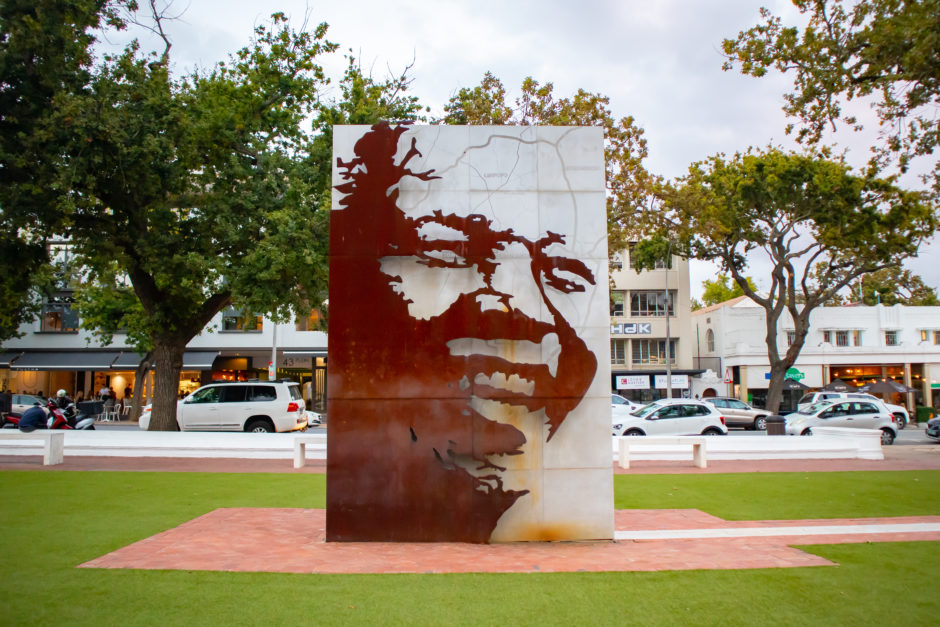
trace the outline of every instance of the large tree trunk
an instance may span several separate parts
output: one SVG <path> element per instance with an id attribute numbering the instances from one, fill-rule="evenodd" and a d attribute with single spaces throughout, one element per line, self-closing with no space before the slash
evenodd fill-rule
<path id="1" fill-rule="evenodd" d="M 156 341 L 153 352 L 155 369 L 154 396 L 149 427 L 149 431 L 178 431 L 176 412 L 180 373 L 182 368 L 183 356 L 186 344 L 185 340 L 176 341 L 163 339 Z"/>

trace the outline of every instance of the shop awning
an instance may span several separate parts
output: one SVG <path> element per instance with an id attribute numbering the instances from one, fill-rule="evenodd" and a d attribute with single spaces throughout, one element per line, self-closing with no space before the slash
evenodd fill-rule
<path id="1" fill-rule="evenodd" d="M 139 365 L 144 356 L 144 355 L 134 352 L 125 351 L 120 354 L 116 361 L 112 364 L 112 368 L 126 370 L 135 370 Z"/>
<path id="2" fill-rule="evenodd" d="M 215 358 L 219 355 L 219 351 L 185 351 L 183 358 L 183 369 L 196 370 L 206 370 L 212 368 Z"/>
<path id="3" fill-rule="evenodd" d="M 26 352 L 9 366 L 13 370 L 110 370 L 112 364 L 118 357 L 120 353 L 116 351 L 49 352 Z"/>
<path id="4" fill-rule="evenodd" d="M 10 367 L 11 363 L 23 353 L 15 350 L 14 352 L 0 352 L 0 366 L 5 368 Z"/>

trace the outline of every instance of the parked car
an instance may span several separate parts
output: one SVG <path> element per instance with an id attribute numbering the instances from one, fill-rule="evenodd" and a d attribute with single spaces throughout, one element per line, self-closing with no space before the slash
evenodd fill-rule
<path id="1" fill-rule="evenodd" d="M 19 418 L 23 413 L 37 403 L 48 416 L 49 411 L 46 407 L 47 401 L 39 396 L 23 394 L 11 394 L 11 410 L 8 415 Z M 0 424 L 3 424 L 2 418 Z"/>
<path id="2" fill-rule="evenodd" d="M 856 399 L 876 402 L 884 407 L 885 411 L 894 415 L 897 419 L 897 428 L 902 429 L 910 422 L 910 418 L 909 413 L 906 408 L 900 405 L 887 403 L 881 399 L 867 393 L 857 392 L 842 392 L 819 391 L 808 393 L 801 398 L 798 403 L 798 411 L 812 404 L 825 400 Z"/>
<path id="3" fill-rule="evenodd" d="M 766 420 L 769 414 L 766 410 L 759 410 L 736 398 L 724 397 L 710 397 L 701 399 L 715 406 L 724 418 L 728 427 L 740 427 L 762 431 L 766 430 Z"/>
<path id="4" fill-rule="evenodd" d="M 642 403 L 638 403 L 617 394 L 612 394 L 611 399 L 612 409 L 618 411 L 624 411 L 630 413 L 644 406 Z"/>
<path id="5" fill-rule="evenodd" d="M 614 435 L 636 436 L 649 435 L 727 435 L 727 430 L 724 419 L 715 407 L 701 401 L 688 399 L 660 399 L 644 406 L 632 413 L 625 415 L 612 425 Z"/>
<path id="6" fill-rule="evenodd" d="M 786 433 L 790 435 L 812 435 L 812 429 L 819 426 L 877 429 L 882 431 L 881 444 L 889 445 L 893 443 L 898 433 L 896 417 L 882 407 L 868 400 L 828 400 L 813 404 L 786 417 Z"/>
<path id="7" fill-rule="evenodd" d="M 298 383 L 291 381 L 247 381 L 243 382 L 220 382 L 202 386 L 177 404 L 177 422 L 180 430 L 213 431 L 281 432 L 306 429 L 308 423 L 304 404 Z M 147 405 L 143 410 L 139 423 L 140 428 L 145 430 L 149 427 L 152 405 Z"/>
<path id="8" fill-rule="evenodd" d="M 940 442 L 940 417 L 930 419 L 927 423 L 926 432 L 926 436 Z"/>

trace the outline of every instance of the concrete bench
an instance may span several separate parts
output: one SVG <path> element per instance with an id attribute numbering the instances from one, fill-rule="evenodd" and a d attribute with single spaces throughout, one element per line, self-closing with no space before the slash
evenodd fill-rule
<path id="1" fill-rule="evenodd" d="M 626 469 L 630 467 L 630 448 L 636 448 L 669 445 L 687 445 L 691 447 L 695 467 L 703 468 L 707 467 L 705 443 L 705 436 L 620 436 L 619 441 L 619 466 Z"/>
<path id="2" fill-rule="evenodd" d="M 43 441 L 43 465 L 55 465 L 63 463 L 64 459 L 64 431 L 57 431 L 41 429 L 27 433 L 18 430 L 8 429 L 2 429 L 0 432 L 0 445 L 4 440 L 19 439 L 38 441 Z"/>
<path id="3" fill-rule="evenodd" d="M 314 445 L 319 444 L 323 444 L 325 440 L 323 434 L 302 434 L 294 435 L 294 468 L 301 468 L 305 466 L 306 460 L 306 444 Z"/>

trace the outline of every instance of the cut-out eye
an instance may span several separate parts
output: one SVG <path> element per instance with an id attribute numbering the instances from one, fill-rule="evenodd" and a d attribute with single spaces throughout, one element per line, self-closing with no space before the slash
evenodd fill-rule
<path id="1" fill-rule="evenodd" d="M 470 265 L 462 255 L 458 253 L 458 249 L 463 248 L 462 242 L 456 241 L 448 241 L 434 240 L 432 241 L 420 240 L 417 254 L 424 264 L 433 267 L 458 268 L 468 268 Z"/>
<path id="2" fill-rule="evenodd" d="M 579 260 L 565 257 L 550 257 L 543 260 L 543 275 L 546 284 L 559 291 L 564 293 L 585 292 L 588 284 L 595 285 L 593 274 L 584 263 Z"/>

